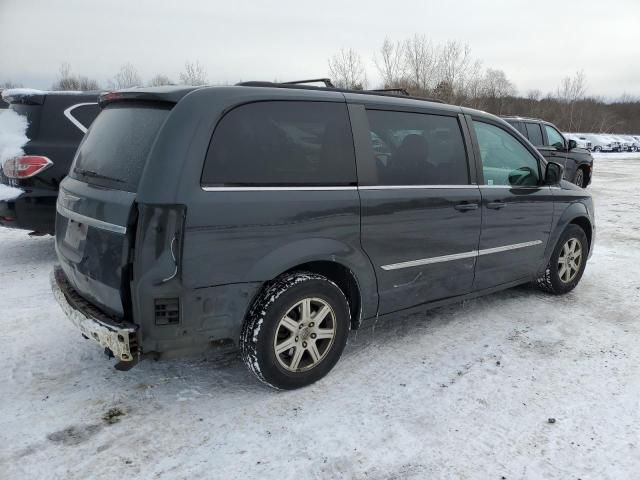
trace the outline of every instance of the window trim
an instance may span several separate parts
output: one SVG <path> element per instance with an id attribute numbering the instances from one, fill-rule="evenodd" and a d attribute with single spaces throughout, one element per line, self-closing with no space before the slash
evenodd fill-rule
<path id="1" fill-rule="evenodd" d="M 208 156 L 213 144 L 213 137 L 225 117 L 232 112 L 242 107 L 254 104 L 263 103 L 315 103 L 340 105 L 344 107 L 347 123 L 351 123 L 347 104 L 343 101 L 329 100 L 318 100 L 267 98 L 263 99 L 242 102 L 225 109 L 214 124 L 203 159 L 199 183 L 202 190 L 207 192 L 218 191 L 299 191 L 346 190 L 356 189 L 358 178 L 358 169 L 354 141 L 352 131 L 349 130 L 353 152 L 352 158 L 354 175 L 353 180 L 334 183 L 298 183 L 272 182 L 256 183 L 246 182 L 234 184 L 216 184 L 204 182 L 204 175 Z"/>
<path id="2" fill-rule="evenodd" d="M 460 112 L 439 111 L 434 109 L 424 110 L 393 105 L 385 106 L 377 104 L 373 105 L 359 104 L 349 104 L 349 110 L 356 153 L 356 158 L 359 189 L 366 190 L 449 188 L 460 188 L 477 187 L 476 180 L 476 165 L 472 143 L 464 117 Z M 371 145 L 370 134 L 371 130 L 368 118 L 367 111 L 380 111 L 397 113 L 427 115 L 452 118 L 457 121 L 460 132 L 465 153 L 467 180 L 467 184 L 451 185 L 434 184 L 422 185 L 378 185 L 377 170 L 373 161 L 373 149 Z"/>
<path id="3" fill-rule="evenodd" d="M 546 167 L 546 161 L 539 151 L 528 142 L 524 143 L 521 139 L 514 135 L 498 122 L 491 118 L 483 117 L 472 115 L 465 115 L 472 140 L 476 161 L 477 183 L 480 188 L 495 188 L 524 189 L 538 189 L 545 186 L 544 181 L 543 173 Z M 482 161 L 479 144 L 473 123 L 476 122 L 485 123 L 496 127 L 502 130 L 513 138 L 523 146 L 534 158 L 538 165 L 538 185 L 533 185 L 522 186 L 514 185 L 489 185 L 485 184 Z"/>

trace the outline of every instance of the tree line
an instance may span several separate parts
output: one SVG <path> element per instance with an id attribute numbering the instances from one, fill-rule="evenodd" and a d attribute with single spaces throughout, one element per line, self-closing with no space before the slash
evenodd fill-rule
<path id="1" fill-rule="evenodd" d="M 385 39 L 373 56 L 373 64 L 380 80 L 374 88 L 403 89 L 413 96 L 433 98 L 449 103 L 483 110 L 499 115 L 517 115 L 540 118 L 553 122 L 563 131 L 572 132 L 616 133 L 640 134 L 640 100 L 624 95 L 613 102 L 587 93 L 587 76 L 581 71 L 561 79 L 556 91 L 544 93 L 539 90 L 530 90 L 521 95 L 503 70 L 484 66 L 482 62 L 474 57 L 468 44 L 453 40 L 436 44 L 424 34 L 415 34 L 403 40 Z M 175 81 L 161 72 L 144 81 L 132 63 L 123 64 L 117 73 L 103 84 L 92 78 L 73 72 L 69 63 L 62 64 L 51 90 L 82 90 L 119 89 L 139 86 L 186 85 L 204 85 L 209 82 L 205 67 L 197 61 L 187 61 Z M 339 88 L 366 89 L 370 87 L 367 74 L 367 66 L 361 54 L 353 49 L 344 47 L 328 59 L 328 73 L 334 84 Z M 0 89 L 19 86 L 6 81 Z"/>
<path id="2" fill-rule="evenodd" d="M 561 130 L 570 132 L 619 133 L 640 134 L 640 100 L 625 95 L 614 101 L 607 101 L 603 98 L 588 94 L 586 77 L 583 71 L 562 78 L 556 90 L 545 94 L 538 90 L 530 90 L 521 95 L 503 70 L 484 66 L 480 60 L 474 58 L 469 44 L 453 40 L 438 44 L 431 41 L 426 35 L 415 34 L 403 40 L 385 39 L 373 56 L 373 64 L 382 82 L 374 88 L 402 89 L 414 96 L 438 99 L 448 103 L 484 110 L 497 115 L 517 115 L 544 119 L 555 123 Z M 350 48 L 341 50 L 328 59 L 329 74 L 335 85 L 342 88 L 365 89 L 369 87 L 365 63 L 360 53 Z"/>
<path id="3" fill-rule="evenodd" d="M 59 68 L 57 78 L 49 89 L 53 91 L 88 91 L 105 89 L 120 89 L 133 87 L 175 85 L 179 84 L 188 85 L 205 85 L 209 82 L 206 70 L 198 61 L 187 61 L 178 77 L 178 81 L 173 80 L 165 74 L 159 73 L 145 82 L 142 78 L 133 64 L 129 63 L 123 64 L 117 73 L 103 84 L 93 78 L 73 72 L 70 63 L 63 62 Z M 0 89 L 22 87 L 22 85 L 7 81 L 9 82 L 0 83 Z"/>

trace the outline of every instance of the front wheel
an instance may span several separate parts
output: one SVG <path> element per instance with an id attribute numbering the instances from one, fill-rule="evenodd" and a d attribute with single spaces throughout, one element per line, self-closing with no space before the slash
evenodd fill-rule
<path id="1" fill-rule="evenodd" d="M 584 188 L 585 186 L 585 180 L 584 169 L 582 168 L 578 168 L 574 179 L 574 184 L 580 187 Z"/>
<path id="2" fill-rule="evenodd" d="M 240 339 L 243 361 L 261 381 L 277 389 L 294 389 L 308 385 L 325 376 L 333 367 L 339 359 L 346 344 L 350 327 L 350 311 L 348 301 L 340 288 L 324 276 L 306 272 L 296 272 L 280 277 L 265 289 L 254 303 L 245 321 Z"/>
<path id="3" fill-rule="evenodd" d="M 549 262 L 544 272 L 537 280 L 538 287 L 547 292 L 554 294 L 564 294 L 573 290 L 580 281 L 585 269 L 589 250 L 587 237 L 583 229 L 577 225 L 571 224 L 566 229 L 560 237 Z"/>

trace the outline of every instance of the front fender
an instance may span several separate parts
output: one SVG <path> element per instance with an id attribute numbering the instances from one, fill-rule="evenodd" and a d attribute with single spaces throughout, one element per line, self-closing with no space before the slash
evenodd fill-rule
<path id="1" fill-rule="evenodd" d="M 263 281 L 270 280 L 284 272 L 306 263 L 320 261 L 336 262 L 350 270 L 354 276 L 359 287 L 362 306 L 362 319 L 368 318 L 377 314 L 378 298 L 375 272 L 367 256 L 360 250 L 336 240 L 324 238 L 309 238 L 288 243 L 270 252 L 257 261 L 248 273 L 247 278 Z"/>
<path id="2" fill-rule="evenodd" d="M 556 202 L 555 207 L 553 227 L 546 247 L 544 264 L 541 267 L 540 274 L 545 268 L 549 261 L 557 243 L 560 237 L 569 224 L 573 222 L 577 219 L 585 219 L 588 223 L 590 230 L 587 236 L 591 239 L 589 256 L 593 250 L 594 236 L 594 225 L 592 213 L 582 201 L 578 200 L 571 201 L 569 200 L 561 200 Z"/>

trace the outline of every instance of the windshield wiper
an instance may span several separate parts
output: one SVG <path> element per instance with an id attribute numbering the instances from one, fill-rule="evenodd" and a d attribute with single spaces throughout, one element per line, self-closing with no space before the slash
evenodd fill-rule
<path id="1" fill-rule="evenodd" d="M 118 182 L 120 183 L 124 183 L 124 181 L 120 179 L 108 176 L 92 171 L 76 167 L 74 167 L 74 172 L 87 177 L 99 178 L 100 179 Z"/>

